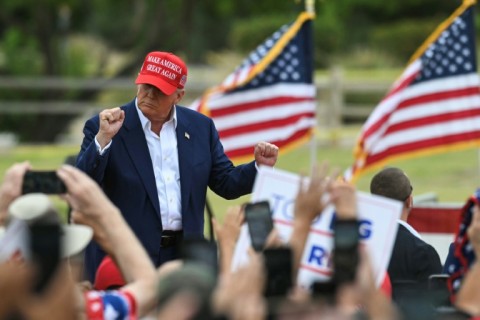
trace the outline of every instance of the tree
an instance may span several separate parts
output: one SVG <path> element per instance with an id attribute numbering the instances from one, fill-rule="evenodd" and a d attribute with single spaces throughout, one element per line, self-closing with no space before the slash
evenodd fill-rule
<path id="1" fill-rule="evenodd" d="M 304 7 L 303 1 L 255 0 L 226 1 L 222 0 L 133 0 L 129 1 L 107 0 L 3 0 L 0 12 L 0 75 L 98 77 L 134 76 L 147 52 L 155 50 L 172 51 L 184 57 L 189 64 L 204 63 L 209 52 L 228 49 L 240 52 L 248 52 L 253 49 L 252 42 L 259 43 L 280 25 L 291 21 Z M 410 54 L 427 34 L 459 5 L 461 1 L 415 0 L 390 1 L 378 0 L 344 0 L 340 1 L 316 1 L 317 17 L 315 24 L 315 47 L 317 67 L 327 67 L 333 60 L 361 46 L 381 50 L 394 57 L 403 65 Z M 0 117 L 0 130 L 10 130 L 21 134 L 22 140 L 38 142 L 53 141 L 57 135 L 65 129 L 74 117 L 70 115 L 45 115 L 39 114 L 26 117 L 8 115 Z M 67 98 L 88 101 L 94 101 L 102 90 L 59 90 L 22 92 L 16 91 L 0 92 L 0 100 L 31 99 L 44 101 Z M 124 57 L 112 72 L 111 62 L 118 55 Z"/>

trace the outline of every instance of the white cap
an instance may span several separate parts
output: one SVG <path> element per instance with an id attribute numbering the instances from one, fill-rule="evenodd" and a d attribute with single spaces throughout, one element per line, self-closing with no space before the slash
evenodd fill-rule
<path id="1" fill-rule="evenodd" d="M 13 201 L 9 207 L 8 212 L 10 216 L 16 219 L 24 221 L 28 224 L 33 222 L 42 220 L 51 223 L 61 223 L 58 213 L 49 197 L 47 195 L 39 193 L 32 193 L 21 196 Z M 93 231 L 91 227 L 83 225 L 66 224 L 68 225 L 62 225 L 62 255 L 64 258 L 72 256 L 81 252 L 89 243 L 93 236 Z M 3 235 L 0 231 L 0 237 Z"/>

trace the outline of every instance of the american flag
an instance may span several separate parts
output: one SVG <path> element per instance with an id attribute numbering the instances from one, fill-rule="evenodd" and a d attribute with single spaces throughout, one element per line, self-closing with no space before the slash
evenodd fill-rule
<path id="1" fill-rule="evenodd" d="M 452 300 L 454 300 L 456 294 L 460 288 L 462 281 L 470 266 L 476 259 L 473 247 L 468 236 L 467 231 L 471 223 L 473 215 L 473 209 L 475 205 L 480 205 L 480 189 L 477 189 L 474 195 L 469 198 L 463 208 L 460 216 L 460 220 L 454 243 L 454 256 L 446 262 L 446 270 L 449 275 L 447 283 L 449 289 L 452 296 Z"/>
<path id="2" fill-rule="evenodd" d="M 479 79 L 477 71 L 475 43 L 473 1 L 465 1 L 462 5 L 443 23 L 436 30 L 417 51 L 404 72 L 394 84 L 389 92 L 368 118 L 362 129 L 354 153 L 355 161 L 347 177 L 355 180 L 363 171 L 385 165 L 392 160 L 461 149 L 480 145 L 480 102 Z"/>
<path id="3" fill-rule="evenodd" d="M 282 27 L 253 51 L 249 55 L 234 72 L 227 77 L 220 85 L 209 90 L 190 107 L 206 114 L 212 118 L 218 131 L 227 156 L 234 161 L 253 157 L 253 146 L 260 141 L 267 141 L 275 144 L 284 152 L 309 139 L 316 124 L 315 117 L 315 103 L 316 89 L 313 83 L 313 68 L 311 22 L 313 16 L 305 12 L 300 14 L 294 23 Z"/>
<path id="4" fill-rule="evenodd" d="M 85 305 L 84 307 L 86 318 L 97 320 L 130 320 L 137 319 L 137 303 L 133 295 L 129 291 L 120 289 L 121 290 L 101 291 L 88 291 L 84 293 Z"/>

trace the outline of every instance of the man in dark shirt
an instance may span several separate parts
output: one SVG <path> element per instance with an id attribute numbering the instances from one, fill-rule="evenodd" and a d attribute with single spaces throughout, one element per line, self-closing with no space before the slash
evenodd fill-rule
<path id="1" fill-rule="evenodd" d="M 392 283 L 392 298 L 397 301 L 403 298 L 405 294 L 422 291 L 427 288 L 429 275 L 442 273 L 442 265 L 438 254 L 432 246 L 423 241 L 417 231 L 407 223 L 408 216 L 413 205 L 412 187 L 409 179 L 403 171 L 397 168 L 390 167 L 382 170 L 373 177 L 370 186 L 371 193 L 400 201 L 404 204 L 399 222 L 398 230 L 390 262 L 388 268 L 388 273 Z"/>

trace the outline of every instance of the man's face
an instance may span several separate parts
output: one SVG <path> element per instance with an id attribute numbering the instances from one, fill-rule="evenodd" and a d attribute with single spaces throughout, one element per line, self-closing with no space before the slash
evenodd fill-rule
<path id="1" fill-rule="evenodd" d="M 137 103 L 139 108 L 142 112 L 152 123 L 159 122 L 165 122 L 169 118 L 173 105 L 177 104 L 182 98 L 184 94 L 184 90 L 178 90 L 170 95 L 166 95 L 156 87 L 148 84 L 139 84 L 137 87 Z"/>

